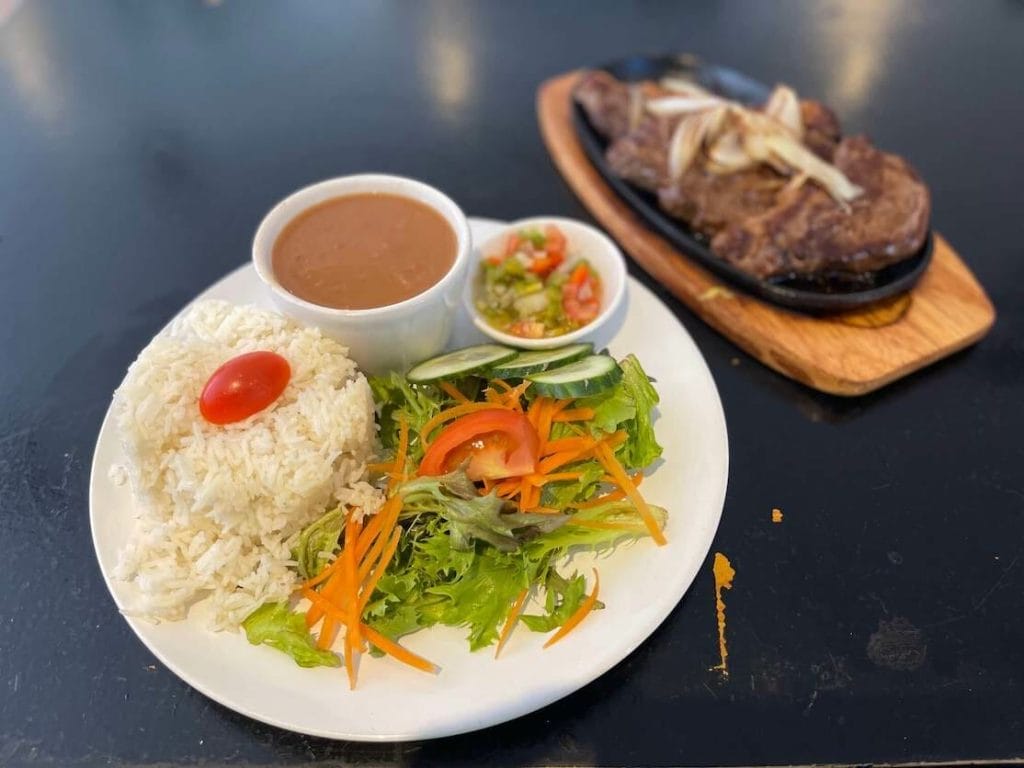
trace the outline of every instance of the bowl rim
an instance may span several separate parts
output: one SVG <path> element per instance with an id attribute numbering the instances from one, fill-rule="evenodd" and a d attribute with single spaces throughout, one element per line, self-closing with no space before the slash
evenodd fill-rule
<path id="1" fill-rule="evenodd" d="M 575 342 L 596 331 L 612 317 L 624 300 L 626 291 L 627 273 L 625 258 L 620 248 L 604 231 L 586 222 L 568 217 L 537 215 L 511 221 L 481 243 L 474 244 L 472 251 L 475 263 L 471 264 L 464 297 L 464 304 L 476 328 L 494 340 L 511 347 L 534 350 L 555 348 Z M 558 336 L 538 339 L 529 339 L 506 333 L 490 325 L 475 306 L 474 296 L 479 264 L 485 248 L 513 231 L 538 224 L 552 224 L 566 228 L 575 228 L 585 230 L 599 242 L 610 257 L 612 274 L 608 274 L 606 264 L 594 265 L 606 287 L 614 277 L 615 284 L 614 293 L 605 300 L 599 314 L 589 323 L 569 333 Z M 571 238 L 571 234 L 566 232 L 567 239 Z"/>
<path id="2" fill-rule="evenodd" d="M 462 266 L 471 260 L 473 252 L 472 238 L 467 217 L 458 204 L 450 197 L 439 189 L 419 180 L 391 174 L 363 173 L 328 178 L 297 189 L 275 203 L 262 218 L 254 234 L 251 250 L 251 260 L 261 282 L 283 301 L 330 318 L 356 320 L 377 318 L 414 309 L 444 291 L 462 272 Z M 331 198 L 364 193 L 374 190 L 351 190 L 353 186 L 379 186 L 378 192 L 408 197 L 429 206 L 445 219 L 456 235 L 456 252 L 449 270 L 435 283 L 419 293 L 399 302 L 378 307 L 351 309 L 327 307 L 304 299 L 285 289 L 274 276 L 272 264 L 273 249 L 277 237 L 285 226 L 308 209 Z M 306 197 L 317 198 L 300 208 L 297 212 L 286 213 L 291 206 Z M 418 199 L 402 192 L 413 188 L 422 195 Z M 272 239 L 270 231 L 284 218 L 283 222 Z M 331 189 L 336 189 L 337 194 L 330 194 Z"/>

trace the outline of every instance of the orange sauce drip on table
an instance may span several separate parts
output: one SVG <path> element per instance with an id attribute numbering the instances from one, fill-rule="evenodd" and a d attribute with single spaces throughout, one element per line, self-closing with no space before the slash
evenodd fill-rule
<path id="1" fill-rule="evenodd" d="M 727 557 L 720 552 L 714 554 L 713 571 L 715 583 L 716 609 L 720 663 L 711 669 L 721 671 L 726 678 L 729 674 L 727 664 L 728 653 L 726 641 L 726 618 L 725 605 L 722 595 L 723 589 L 731 589 L 736 573 Z"/>

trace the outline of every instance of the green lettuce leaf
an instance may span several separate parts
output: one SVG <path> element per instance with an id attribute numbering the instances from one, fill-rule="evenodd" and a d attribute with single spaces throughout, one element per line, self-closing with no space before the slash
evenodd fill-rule
<path id="1" fill-rule="evenodd" d="M 624 376 L 619 384 L 607 392 L 578 400 L 575 406 L 592 408 L 595 412 L 595 418 L 586 424 L 592 434 L 606 434 L 622 428 L 626 431 L 628 438 L 617 450 L 617 455 L 627 468 L 642 469 L 661 456 L 662 449 L 656 438 L 653 426 L 653 412 L 659 401 L 659 396 L 634 355 L 629 355 L 618 362 Z"/>
<path id="2" fill-rule="evenodd" d="M 423 449 L 419 439 L 419 432 L 426 423 L 441 410 L 448 398 L 438 388 L 431 385 L 413 385 L 400 373 L 393 371 L 386 375 L 371 377 L 369 381 L 377 408 L 380 440 L 385 452 L 393 454 L 397 446 L 399 430 L 399 415 L 403 413 L 410 428 L 409 443 L 409 458 L 417 463 L 422 459 Z"/>
<path id="3" fill-rule="evenodd" d="M 565 509 L 570 507 L 574 504 L 591 498 L 600 485 L 605 472 L 601 464 L 595 460 L 588 460 L 565 467 L 565 471 L 582 473 L 578 480 L 547 483 L 544 487 L 542 494 L 542 505 L 558 509 Z"/>
<path id="4" fill-rule="evenodd" d="M 372 627 L 393 639 L 437 624 L 467 628 L 470 648 L 476 650 L 494 642 L 516 596 L 538 577 L 538 570 L 542 563 L 528 560 L 521 552 L 505 552 L 478 540 L 468 549 L 455 548 L 451 520 L 431 515 L 420 515 L 413 523 L 402 540 L 392 565 L 380 581 L 364 614 L 364 620 Z"/>
<path id="5" fill-rule="evenodd" d="M 523 540 L 537 534 L 553 530 L 566 521 L 566 515 L 514 513 L 510 505 L 494 493 L 480 496 L 473 484 L 461 470 L 439 477 L 422 477 L 405 483 L 399 491 L 403 498 L 403 516 L 416 515 L 431 511 L 445 518 L 450 523 L 449 534 L 454 549 L 465 550 L 471 548 L 473 539 L 484 541 L 503 551 L 514 551 Z"/>
<path id="6" fill-rule="evenodd" d="M 603 551 L 627 539 L 643 538 L 649 535 L 643 520 L 630 501 L 622 500 L 579 510 L 571 516 L 570 523 L 556 530 L 534 539 L 526 544 L 527 556 L 533 558 L 558 557 L 574 548 L 595 551 Z M 625 529 L 590 528 L 571 524 L 571 520 L 603 522 L 630 527 Z M 663 530 L 668 516 L 666 509 L 653 505 L 647 505 Z"/>
<path id="7" fill-rule="evenodd" d="M 640 469 L 646 467 L 661 456 L 662 449 L 655 436 L 652 417 L 654 409 L 659 402 L 659 397 L 636 357 L 631 354 L 619 362 L 624 375 L 621 385 L 628 393 L 634 404 L 636 411 L 635 416 L 626 426 L 629 437 L 618 453 L 627 467 Z"/>
<path id="8" fill-rule="evenodd" d="M 601 551 L 621 541 L 647 536 L 641 517 L 629 502 L 622 500 L 579 511 L 574 517 L 631 526 L 628 530 L 599 529 L 565 525 L 521 539 L 516 549 L 505 551 L 473 536 L 467 549 L 452 530 L 460 524 L 427 508 L 434 505 L 425 501 L 406 523 L 407 529 L 388 572 L 382 577 L 364 615 L 365 622 L 392 639 L 438 624 L 467 628 L 470 647 L 472 651 L 494 643 L 518 593 L 532 585 L 543 584 L 547 591 L 543 612 L 523 619 L 532 630 L 546 632 L 560 625 L 577 609 L 587 590 L 583 576 L 565 579 L 550 565 L 577 549 Z M 666 516 L 664 509 L 651 507 L 663 527 Z M 457 488 L 462 481 L 456 477 L 450 483 Z M 513 528 L 514 538 L 522 532 Z"/>
<path id="9" fill-rule="evenodd" d="M 287 602 L 265 603 L 245 619 L 242 624 L 249 642 L 255 645 L 266 644 L 287 654 L 301 667 L 312 667 L 319 666 L 338 667 L 341 661 L 334 653 L 317 648 L 306 626 L 304 614 L 290 611 Z"/>
<path id="10" fill-rule="evenodd" d="M 302 530 L 296 544 L 291 553 L 293 559 L 297 561 L 297 566 L 300 576 L 304 579 L 309 579 L 318 574 L 330 561 L 332 554 L 338 549 L 339 541 L 344 523 L 344 514 L 342 508 L 338 507 L 328 512 Z"/>
<path id="11" fill-rule="evenodd" d="M 545 614 L 524 614 L 519 618 L 530 630 L 537 632 L 548 632 L 562 625 L 579 607 L 586 595 L 586 581 L 584 576 L 574 573 L 570 579 L 564 579 L 553 569 L 548 572 L 545 582 Z M 600 606 L 595 603 L 595 608 Z"/>

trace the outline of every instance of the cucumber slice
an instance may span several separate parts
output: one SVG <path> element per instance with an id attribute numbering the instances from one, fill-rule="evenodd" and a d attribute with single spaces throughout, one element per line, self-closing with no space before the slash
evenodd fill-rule
<path id="1" fill-rule="evenodd" d="M 522 379 L 533 374 L 562 366 L 576 361 L 592 353 L 593 348 L 590 342 L 565 346 L 555 349 L 520 352 L 516 357 L 506 362 L 498 364 L 490 369 L 487 375 L 494 378 L 509 379 Z"/>
<path id="2" fill-rule="evenodd" d="M 488 344 L 464 348 L 420 362 L 407 373 L 407 379 L 414 383 L 424 383 L 462 376 L 499 363 L 505 362 L 516 356 L 516 350 L 499 345 Z"/>
<path id="3" fill-rule="evenodd" d="M 580 397 L 597 394 L 613 387 L 622 379 L 623 373 L 614 359 L 605 355 L 590 355 L 574 363 L 526 377 L 534 384 L 534 389 L 538 394 L 557 398 Z"/>

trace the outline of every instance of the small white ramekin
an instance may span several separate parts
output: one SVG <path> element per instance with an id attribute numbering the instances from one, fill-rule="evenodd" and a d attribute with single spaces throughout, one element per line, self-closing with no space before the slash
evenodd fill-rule
<path id="1" fill-rule="evenodd" d="M 534 217 L 513 222 L 477 246 L 474 253 L 474 261 L 465 296 L 466 307 L 475 325 L 479 330 L 499 343 L 522 349 L 549 349 L 580 341 L 601 341 L 599 331 L 615 316 L 625 297 L 627 272 L 623 255 L 613 241 L 601 231 L 589 225 L 572 219 L 557 217 Z M 542 228 L 554 224 L 567 238 L 567 261 L 585 258 L 601 278 L 602 292 L 600 313 L 592 322 L 570 333 L 551 338 L 529 339 L 506 333 L 491 326 L 475 306 L 475 297 L 480 289 L 481 279 L 480 261 L 495 252 L 501 252 L 509 234 L 525 229 Z"/>
<path id="2" fill-rule="evenodd" d="M 440 352 L 447 344 L 465 287 L 466 274 L 471 261 L 472 243 L 468 221 L 459 207 L 440 191 L 419 181 L 390 175 L 364 174 L 329 179 L 301 189 L 282 200 L 269 211 L 257 229 L 253 242 L 252 257 L 256 272 L 269 291 L 273 302 L 281 312 L 303 324 L 314 326 L 349 347 L 350 354 L 364 372 L 377 373 L 393 369 L 404 371 L 413 364 Z M 284 289 L 276 279 L 272 266 L 273 246 L 282 229 L 304 210 L 331 198 L 361 193 L 386 193 L 410 198 L 430 206 L 444 217 L 456 235 L 457 248 L 453 265 L 440 281 L 421 293 L 399 303 L 371 309 L 339 309 L 324 307 L 302 299 Z"/>

